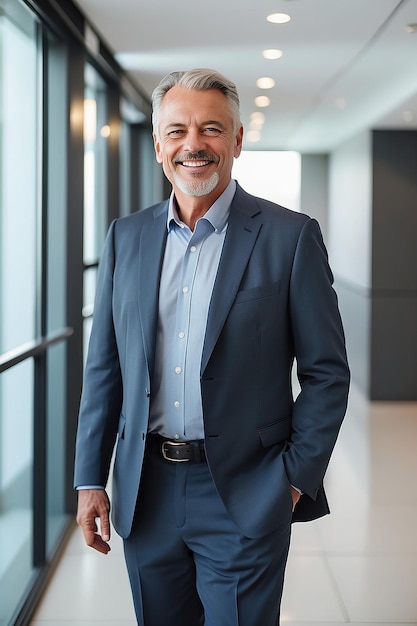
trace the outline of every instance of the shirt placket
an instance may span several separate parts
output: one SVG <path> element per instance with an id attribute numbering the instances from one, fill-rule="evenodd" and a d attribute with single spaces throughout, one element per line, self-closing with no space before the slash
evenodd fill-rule
<path id="1" fill-rule="evenodd" d="M 199 257 L 201 250 L 202 240 L 193 234 L 187 246 L 183 259 L 181 279 L 179 287 L 177 303 L 176 327 L 175 331 L 177 351 L 175 349 L 176 357 L 173 374 L 175 378 L 174 390 L 175 388 L 174 410 L 178 411 L 181 422 L 183 425 L 183 431 L 182 435 L 186 436 L 186 415 L 187 407 L 185 402 L 186 392 L 185 388 L 186 384 L 186 363 L 187 353 L 190 348 L 190 335 L 191 307 L 193 295 L 193 288 Z"/>

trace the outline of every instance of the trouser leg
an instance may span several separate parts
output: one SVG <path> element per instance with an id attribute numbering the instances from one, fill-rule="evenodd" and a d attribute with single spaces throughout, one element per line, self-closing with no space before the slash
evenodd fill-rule
<path id="1" fill-rule="evenodd" d="M 169 463 L 154 452 L 147 454 L 132 534 L 125 542 L 125 553 L 139 626 L 272 626 L 278 625 L 284 574 L 290 539 L 291 510 L 284 511 L 282 527 L 267 537 L 252 539 L 242 536 L 229 517 L 215 487 L 207 463 Z"/>
<path id="2" fill-rule="evenodd" d="M 196 576 L 193 555 L 182 539 L 182 519 L 178 496 L 185 478 L 184 468 L 180 468 L 180 464 L 169 463 L 161 458 L 154 452 L 149 452 L 146 456 L 134 524 L 131 535 L 124 542 L 125 557 L 130 581 L 138 626 L 203 626 L 203 608 L 196 589 Z"/>
<path id="3" fill-rule="evenodd" d="M 212 481 L 207 466 L 194 466 L 188 475 L 187 488 L 187 507 L 186 514 L 187 522 L 184 528 L 184 539 L 193 553 L 196 566 L 197 588 L 204 608 L 205 626 L 278 626 L 285 569 L 290 542 L 291 520 L 291 510 L 283 511 L 283 523 L 280 529 L 265 537 L 254 539 L 243 536 L 230 519 Z M 198 508 L 190 503 L 200 502 Z"/>

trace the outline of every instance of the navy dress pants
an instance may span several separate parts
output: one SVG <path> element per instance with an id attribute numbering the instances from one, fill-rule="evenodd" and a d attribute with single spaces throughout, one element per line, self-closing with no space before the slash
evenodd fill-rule
<path id="1" fill-rule="evenodd" d="M 123 541 L 138 626 L 278 626 L 285 567 L 290 543 L 291 511 L 283 511 L 283 523 L 280 530 L 260 539 L 250 539 L 241 534 L 229 517 L 213 483 L 207 462 L 170 462 L 164 459 L 155 446 L 149 446 L 145 459 L 133 530 L 130 536 Z"/>

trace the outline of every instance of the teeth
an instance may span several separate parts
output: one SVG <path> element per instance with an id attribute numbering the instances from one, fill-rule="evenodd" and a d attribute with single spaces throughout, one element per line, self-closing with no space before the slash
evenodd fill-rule
<path id="1" fill-rule="evenodd" d="M 184 166 L 189 167 L 200 167 L 208 164 L 211 161 L 185 161 L 181 164 Z"/>

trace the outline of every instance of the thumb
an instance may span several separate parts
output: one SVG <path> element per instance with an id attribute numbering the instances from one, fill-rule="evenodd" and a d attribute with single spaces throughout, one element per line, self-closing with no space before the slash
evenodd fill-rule
<path id="1" fill-rule="evenodd" d="M 100 515 L 100 527 L 102 539 L 106 542 L 110 540 L 110 524 L 108 511 Z"/>

